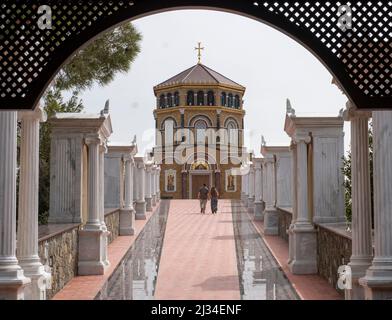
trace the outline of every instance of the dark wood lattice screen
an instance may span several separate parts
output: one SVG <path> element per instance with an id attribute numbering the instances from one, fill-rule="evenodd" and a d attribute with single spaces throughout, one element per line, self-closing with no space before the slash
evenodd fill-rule
<path id="1" fill-rule="evenodd" d="M 78 0 L 48 0 L 46 1 L 7 1 L 0 4 L 0 109 L 29 109 L 33 107 L 59 68 L 78 48 L 101 32 L 126 20 L 155 11 L 180 7 L 200 7 L 225 9 L 255 17 L 279 29 L 303 44 L 317 56 L 333 74 L 347 94 L 359 108 L 392 108 L 392 1 L 313 2 L 301 1 L 194 0 L 137 0 L 133 1 L 117 0 L 106 1 Z M 37 11 L 42 4 L 51 6 L 53 20 L 52 29 L 41 30 L 37 23 L 40 16 Z M 349 5 L 352 11 L 352 29 L 342 31 L 339 23 L 341 15 L 338 10 L 341 5 Z M 249 35 L 258 41 L 257 34 Z"/>

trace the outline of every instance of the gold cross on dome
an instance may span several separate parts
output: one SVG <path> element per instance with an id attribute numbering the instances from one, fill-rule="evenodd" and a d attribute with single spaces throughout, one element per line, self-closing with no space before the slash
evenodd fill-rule
<path id="1" fill-rule="evenodd" d="M 198 51 L 198 62 L 200 65 L 201 61 L 201 51 L 205 49 L 204 47 L 201 47 L 201 42 L 198 42 L 198 47 L 197 47 L 194 49 Z"/>

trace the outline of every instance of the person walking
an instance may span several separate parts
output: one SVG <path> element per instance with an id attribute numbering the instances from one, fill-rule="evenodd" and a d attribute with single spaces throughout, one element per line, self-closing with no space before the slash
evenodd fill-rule
<path id="1" fill-rule="evenodd" d="M 218 208 L 218 202 L 219 194 L 216 188 L 212 186 L 210 194 L 211 200 L 211 209 L 213 214 L 217 214 Z"/>
<path id="2" fill-rule="evenodd" d="M 198 199 L 200 200 L 200 205 L 202 215 L 203 214 L 205 214 L 205 212 L 209 196 L 209 189 L 206 184 L 202 184 L 204 185 L 200 188 L 198 195 Z"/>

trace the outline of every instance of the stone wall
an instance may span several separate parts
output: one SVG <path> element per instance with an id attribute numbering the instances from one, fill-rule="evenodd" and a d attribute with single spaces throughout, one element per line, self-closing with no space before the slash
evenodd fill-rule
<path id="1" fill-rule="evenodd" d="M 120 210 L 118 209 L 113 209 L 111 210 L 106 212 L 105 215 L 105 221 L 107 228 L 110 233 L 109 237 L 108 238 L 108 244 L 109 244 L 119 236 L 120 220 Z"/>
<path id="2" fill-rule="evenodd" d="M 318 273 L 330 283 L 333 287 L 337 289 L 339 293 L 343 294 L 345 293 L 337 288 L 338 276 L 338 268 L 343 265 L 347 265 L 349 263 L 352 251 L 352 243 L 349 232 L 345 231 L 345 226 L 342 224 L 332 224 L 326 225 L 317 225 L 316 227 L 318 231 L 317 236 Z"/>
<path id="3" fill-rule="evenodd" d="M 79 226 L 74 226 L 39 240 L 39 256 L 43 262 L 46 260 L 45 255 L 45 245 L 48 244 L 48 262 L 52 270 L 52 285 L 51 289 L 47 290 L 47 299 L 49 300 L 67 284 L 73 277 L 77 275 L 78 257 L 78 236 Z"/>
<path id="4" fill-rule="evenodd" d="M 292 218 L 292 214 L 287 210 L 282 209 L 278 208 L 279 218 L 278 226 L 279 230 L 279 236 L 288 242 L 289 239 L 288 238 L 287 230 L 288 230 L 291 224 Z"/>

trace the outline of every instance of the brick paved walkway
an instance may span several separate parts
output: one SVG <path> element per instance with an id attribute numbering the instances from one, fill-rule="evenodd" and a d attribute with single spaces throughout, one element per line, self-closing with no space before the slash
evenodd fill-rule
<path id="1" fill-rule="evenodd" d="M 155 299 L 166 300 L 190 299 L 211 300 L 227 299 L 232 300 L 240 299 L 240 293 L 235 244 L 231 206 L 231 202 L 227 200 L 220 200 L 218 215 L 211 215 L 209 207 L 206 215 L 200 215 L 199 202 L 196 200 L 172 200 L 170 208 L 162 252 L 155 295 Z"/>

